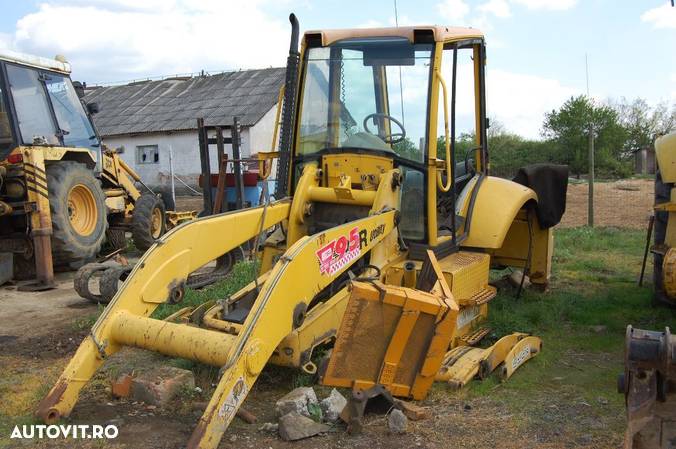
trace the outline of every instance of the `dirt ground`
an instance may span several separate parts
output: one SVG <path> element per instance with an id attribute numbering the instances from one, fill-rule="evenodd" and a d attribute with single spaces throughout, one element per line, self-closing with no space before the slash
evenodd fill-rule
<path id="1" fill-rule="evenodd" d="M 201 413 L 200 404 L 209 399 L 208 393 L 182 398 L 163 410 L 112 398 L 109 383 L 112 371 L 105 369 L 85 387 L 67 424 L 116 424 L 120 431 L 118 438 L 111 441 L 58 440 L 20 441 L 6 439 L 15 424 L 37 423 L 31 416 L 37 402 L 48 390 L 87 333 L 98 307 L 77 296 L 70 287 L 70 275 L 61 273 L 57 290 L 39 293 L 20 293 L 13 286 L 0 289 L 0 376 L 0 395 L 7 394 L 0 402 L 0 447 L 73 448 L 178 449 L 184 447 Z M 531 378 L 534 398 L 532 404 L 541 423 L 534 424 L 499 400 L 493 400 L 489 396 L 468 396 L 465 392 L 451 393 L 442 385 L 436 385 L 422 405 L 430 408 L 432 418 L 409 424 L 409 431 L 403 435 L 389 435 L 385 416 L 371 414 L 366 420 L 364 434 L 350 437 L 341 424 L 325 435 L 291 443 L 281 441 L 276 434 L 258 430 L 261 423 L 275 421 L 273 403 L 296 385 L 298 380 L 291 370 L 269 367 L 264 372 L 243 405 L 258 417 L 260 423 L 250 425 L 236 419 L 225 434 L 219 448 L 361 448 L 365 449 L 388 448 L 401 449 L 415 447 L 438 449 L 450 447 L 522 449 L 529 448 L 583 448 L 618 447 L 621 435 L 595 416 L 594 407 L 576 395 L 557 392 L 557 399 L 549 398 L 552 383 L 560 382 L 564 377 L 545 379 Z M 209 392 L 215 383 L 214 372 L 197 375 L 197 384 Z M 315 387 L 320 399 L 328 395 L 329 388 Z M 135 366 L 134 356 L 122 355 L 123 362 Z M 579 363 L 579 354 L 572 353 L 567 363 Z M 597 360 L 592 362 L 617 364 L 618 360 Z M 523 370 L 538 371 L 527 366 Z"/>
<path id="2" fill-rule="evenodd" d="M 39 293 L 18 292 L 15 287 L 0 287 L 0 348 L 0 391 L 7 392 L 11 381 L 12 395 L 0 400 L 0 447 L 121 448 L 177 449 L 184 447 L 202 410 L 189 405 L 209 398 L 192 398 L 184 403 L 177 403 L 167 410 L 158 410 L 124 400 L 112 400 L 106 374 L 96 377 L 84 390 L 68 422 L 75 424 L 116 424 L 120 430 L 118 438 L 111 442 L 64 440 L 20 441 L 6 439 L 14 424 L 26 424 L 34 421 L 22 416 L 31 414 L 37 400 L 45 394 L 87 333 L 97 306 L 77 296 L 71 287 L 72 275 L 59 274 L 57 289 Z M 517 432 L 509 415 L 487 400 L 469 403 L 461 399 L 449 399 L 446 394 L 436 395 L 426 404 L 434 407 L 433 419 L 410 424 L 412 431 L 402 436 L 389 436 L 384 416 L 372 416 L 367 420 L 364 435 L 350 438 L 341 426 L 326 435 L 293 443 L 282 442 L 275 434 L 258 430 L 261 423 L 275 420 L 272 403 L 290 389 L 294 379 L 289 371 L 278 372 L 268 367 L 243 406 L 258 416 L 259 424 L 248 425 L 236 419 L 224 437 L 219 448 L 362 448 L 366 449 L 423 447 L 440 449 L 450 443 L 458 447 L 492 447 L 492 442 L 514 431 L 514 443 L 503 447 L 530 447 L 519 442 L 526 436 Z M 483 428 L 471 436 L 472 446 L 468 445 L 468 428 Z M 317 388 L 320 397 L 327 395 L 330 389 Z M 535 445 L 538 435 L 527 435 Z M 198 379 L 198 384 L 208 381 L 207 377 Z"/>
<path id="3" fill-rule="evenodd" d="M 598 182 L 594 183 L 594 226 L 611 226 L 640 229 L 646 228 L 654 200 L 653 192 L 654 186 L 654 181 L 649 179 L 634 179 L 620 181 Z M 568 188 L 566 211 L 561 223 L 563 227 L 583 226 L 587 224 L 588 208 L 588 184 L 584 182 L 570 182 Z"/>
<path id="4" fill-rule="evenodd" d="M 194 210 L 201 211 L 203 207 L 203 200 L 201 196 L 176 196 L 176 209 L 179 211 L 183 211 Z"/>

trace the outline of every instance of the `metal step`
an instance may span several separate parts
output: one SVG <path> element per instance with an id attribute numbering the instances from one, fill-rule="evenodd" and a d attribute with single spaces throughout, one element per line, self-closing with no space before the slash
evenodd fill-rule
<path id="1" fill-rule="evenodd" d="M 461 337 L 460 340 L 460 344 L 466 346 L 474 346 L 480 342 L 484 337 L 490 333 L 491 329 L 492 328 L 484 327 L 478 329 L 471 333 Z"/>
<path id="2" fill-rule="evenodd" d="M 458 302 L 463 305 L 479 305 L 484 304 L 495 298 L 497 293 L 497 289 L 493 286 L 488 285 L 486 288 L 479 291 L 469 298 L 465 299 L 459 299 Z"/>

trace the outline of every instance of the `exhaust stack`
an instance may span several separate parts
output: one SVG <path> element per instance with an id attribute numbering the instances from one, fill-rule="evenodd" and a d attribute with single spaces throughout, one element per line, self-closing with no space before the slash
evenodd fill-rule
<path id="1" fill-rule="evenodd" d="M 284 102 L 282 112 L 282 116 L 279 149 L 280 154 L 277 167 L 275 197 L 277 199 L 281 199 L 289 195 L 289 174 L 291 162 L 291 147 L 293 139 L 293 125 L 295 113 L 296 90 L 297 86 L 299 60 L 300 54 L 298 49 L 299 39 L 299 23 L 294 13 L 291 13 L 289 17 L 292 29 L 289 52 L 287 60 L 285 84 Z"/>

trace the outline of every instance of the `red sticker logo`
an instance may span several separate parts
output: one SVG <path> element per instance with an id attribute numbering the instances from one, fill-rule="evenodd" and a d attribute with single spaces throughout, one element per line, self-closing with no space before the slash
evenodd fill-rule
<path id="1" fill-rule="evenodd" d="M 349 238 L 345 236 L 341 236 L 333 240 L 315 252 L 319 262 L 320 274 L 332 275 L 344 267 L 351 261 L 357 258 L 361 254 L 360 236 L 358 227 L 354 227 L 349 234 Z"/>

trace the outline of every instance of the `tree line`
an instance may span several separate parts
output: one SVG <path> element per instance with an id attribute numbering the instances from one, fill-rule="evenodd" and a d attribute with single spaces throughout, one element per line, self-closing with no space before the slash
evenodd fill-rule
<path id="1" fill-rule="evenodd" d="M 560 108 L 546 113 L 542 124 L 541 139 L 528 139 L 506 130 L 503 125 L 493 120 L 487 134 L 492 172 L 502 176 L 514 174 L 521 167 L 533 163 L 548 162 L 568 165 L 573 176 L 580 177 L 588 172 L 589 133 L 594 135 L 595 173 L 602 178 L 624 178 L 632 175 L 634 153 L 640 149 L 652 146 L 657 137 L 676 130 L 676 103 L 662 102 L 653 107 L 643 99 L 638 98 L 630 101 L 625 98 L 600 103 L 584 95 L 569 98 Z M 475 145 L 474 135 L 462 133 L 456 141 L 455 150 L 456 161 L 461 161 Z M 442 135 L 437 141 L 438 154 L 443 155 L 445 139 Z"/>

